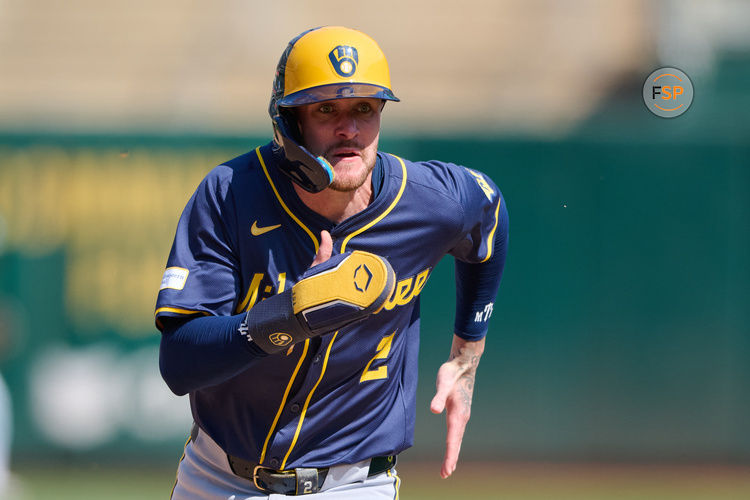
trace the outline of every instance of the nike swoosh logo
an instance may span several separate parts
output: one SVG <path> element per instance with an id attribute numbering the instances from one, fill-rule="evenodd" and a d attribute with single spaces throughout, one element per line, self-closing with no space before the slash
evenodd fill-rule
<path id="1" fill-rule="evenodd" d="M 281 227 L 281 224 L 274 225 L 262 227 L 257 227 L 257 219 L 251 227 L 251 234 L 254 236 L 259 236 L 275 229 Z"/>

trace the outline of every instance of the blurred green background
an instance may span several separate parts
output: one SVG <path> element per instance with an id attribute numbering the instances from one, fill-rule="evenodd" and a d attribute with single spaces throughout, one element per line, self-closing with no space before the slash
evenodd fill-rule
<path id="1" fill-rule="evenodd" d="M 167 498 L 190 422 L 187 399 L 172 396 L 158 375 L 158 333 L 152 325 L 156 293 L 180 211 L 201 178 L 212 167 L 271 139 L 265 108 L 276 61 L 288 39 L 310 26 L 341 23 L 362 29 L 377 39 L 390 59 L 394 90 L 403 102 L 386 106 L 380 148 L 413 160 L 441 159 L 483 170 L 495 180 L 507 200 L 511 223 L 509 255 L 476 387 L 473 411 L 456 477 L 444 482 L 437 477 L 444 439 L 444 418 L 429 414 L 435 374 L 450 349 L 454 296 L 452 261 L 446 259 L 435 269 L 424 292 L 416 446 L 402 455 L 403 498 L 750 498 L 750 124 L 750 37 L 744 28 L 750 9 L 744 2 L 569 2 L 472 1 L 462 6 L 415 2 L 373 10 L 364 5 L 342 12 L 335 2 L 307 5 L 225 1 L 202 5 L 77 1 L 66 4 L 12 0 L 0 4 L 0 339 L 0 370 L 11 400 L 0 405 L 1 430 L 9 412 L 13 424 L 0 434 L 0 450 L 10 449 L 10 480 L 0 479 L 7 498 Z M 646 76 L 660 66 L 676 66 L 691 76 L 696 94 L 690 110 L 674 120 L 649 114 L 640 95 Z"/>

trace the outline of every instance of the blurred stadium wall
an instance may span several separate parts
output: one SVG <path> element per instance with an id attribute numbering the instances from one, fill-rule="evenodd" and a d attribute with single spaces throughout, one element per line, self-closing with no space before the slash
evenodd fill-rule
<path id="1" fill-rule="evenodd" d="M 158 334 L 152 324 L 153 304 L 179 212 L 202 176 L 213 166 L 271 138 L 266 109 L 275 63 L 289 39 L 313 25 L 342 24 L 361 29 L 376 38 L 390 59 L 394 88 L 402 101 L 385 109 L 382 148 L 413 159 L 439 158 L 479 168 L 492 175 L 504 192 L 511 213 L 511 243 L 508 263 L 476 389 L 475 406 L 462 454 L 496 459 L 750 461 L 750 264 L 750 66 L 749 3 L 738 1 L 506 1 L 350 3 L 343 11 L 339 2 L 243 1 L 192 2 L 0 0 L 0 371 L 11 389 L 14 420 L 13 452 L 21 459 L 125 456 L 136 460 L 177 459 L 190 425 L 187 399 L 172 396 L 158 377 Z M 428 413 L 435 373 L 450 346 L 453 302 L 452 264 L 446 260 L 434 271 L 422 301 L 424 320 L 416 456 L 436 456 L 444 442 L 443 420 Z M 645 76 L 659 66 L 676 66 L 691 76 L 696 89 L 691 110 L 669 121 L 650 115 L 640 97 Z"/>

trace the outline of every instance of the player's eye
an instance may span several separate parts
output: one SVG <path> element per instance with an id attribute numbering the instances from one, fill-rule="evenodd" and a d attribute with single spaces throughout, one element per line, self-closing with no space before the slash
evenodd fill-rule
<path id="1" fill-rule="evenodd" d="M 334 109 L 333 105 L 329 104 L 321 104 L 319 108 L 319 112 L 329 114 L 327 113 L 332 113 Z"/>
<path id="2" fill-rule="evenodd" d="M 363 102 L 358 104 L 357 108 L 358 112 L 363 113 L 369 113 L 372 109 L 371 105 L 367 102 Z"/>

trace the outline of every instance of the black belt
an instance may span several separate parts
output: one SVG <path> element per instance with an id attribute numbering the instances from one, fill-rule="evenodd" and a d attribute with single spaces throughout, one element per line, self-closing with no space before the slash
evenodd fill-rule
<path id="1" fill-rule="evenodd" d="M 267 493 L 275 493 L 287 495 L 300 495 L 317 493 L 322 486 L 330 468 L 298 468 L 287 471 L 280 471 L 251 462 L 240 458 L 227 455 L 232 472 L 238 476 L 252 481 L 256 488 Z M 368 477 L 374 476 L 389 470 L 396 465 L 396 455 L 382 456 L 372 458 L 369 466 Z"/>

